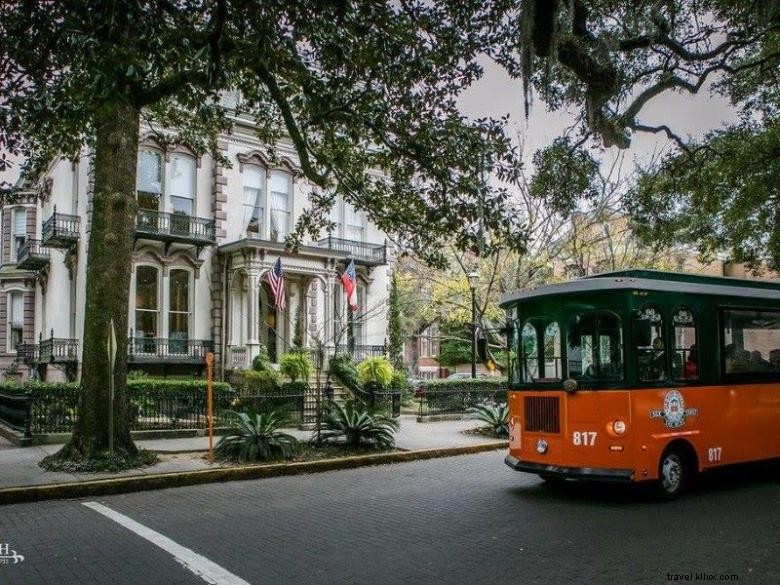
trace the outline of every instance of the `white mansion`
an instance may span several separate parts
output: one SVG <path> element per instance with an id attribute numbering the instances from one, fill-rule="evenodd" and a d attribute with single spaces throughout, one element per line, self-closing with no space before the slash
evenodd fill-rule
<path id="1" fill-rule="evenodd" d="M 247 367 L 263 345 L 274 362 L 297 341 L 308 347 L 323 343 L 327 354 L 347 344 L 347 328 L 351 329 L 357 356 L 381 352 L 386 338 L 390 251 L 383 234 L 350 205 L 338 200 L 331 217 L 337 228 L 291 253 L 285 251 L 284 239 L 308 201 L 310 186 L 298 171 L 294 149 L 277 146 L 283 165 L 272 165 L 262 144 L 255 139 L 251 124 L 237 119 L 232 133 L 222 136 L 218 147 L 232 166 L 221 166 L 210 155 L 196 156 L 184 147 L 163 148 L 148 134 L 142 134 L 138 153 L 137 214 L 129 312 L 128 367 L 159 375 L 191 375 L 201 370 L 206 352 L 214 351 L 219 371 Z M 79 161 L 55 160 L 44 178 L 46 195 L 42 200 L 33 196 L 2 208 L 0 276 L 0 368 L 9 376 L 56 380 L 79 377 L 85 300 L 86 265 L 91 203 L 91 156 L 84 155 Z M 348 321 L 344 294 L 338 275 L 352 259 L 357 267 L 358 312 Z M 286 308 L 282 311 L 276 308 L 265 274 L 280 257 L 285 273 Z"/>

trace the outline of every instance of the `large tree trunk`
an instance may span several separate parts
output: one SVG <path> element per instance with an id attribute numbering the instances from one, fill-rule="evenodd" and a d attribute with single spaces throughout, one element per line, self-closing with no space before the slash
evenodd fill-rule
<path id="1" fill-rule="evenodd" d="M 79 460 L 107 450 L 109 434 L 109 367 L 107 349 L 109 322 L 113 319 L 117 341 L 117 353 L 114 374 L 114 445 L 116 450 L 134 454 L 138 452 L 130 437 L 125 398 L 127 363 L 128 304 L 137 202 L 135 197 L 139 112 L 129 104 L 117 103 L 103 111 L 97 118 L 95 132 L 94 190 L 87 262 L 86 299 L 83 340 L 83 361 L 78 418 L 72 438 L 59 454 L 63 458 Z"/>

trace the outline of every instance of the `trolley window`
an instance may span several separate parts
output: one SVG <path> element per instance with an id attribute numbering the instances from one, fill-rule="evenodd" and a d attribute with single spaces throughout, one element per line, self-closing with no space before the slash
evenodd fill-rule
<path id="1" fill-rule="evenodd" d="M 579 314 L 573 317 L 569 323 L 567 349 L 567 363 L 569 376 L 575 379 L 610 382 L 623 380 L 624 374 L 621 320 L 615 313 L 591 311 Z"/>

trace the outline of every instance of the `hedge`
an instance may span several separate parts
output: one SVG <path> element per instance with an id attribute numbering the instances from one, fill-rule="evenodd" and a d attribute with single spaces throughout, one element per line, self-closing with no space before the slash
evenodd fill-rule
<path id="1" fill-rule="evenodd" d="M 443 391 L 450 391 L 454 392 L 465 391 L 463 392 L 484 390 L 489 391 L 497 391 L 507 388 L 507 378 L 462 378 L 460 379 L 440 379 L 426 380 L 420 383 L 420 388 L 424 390 Z"/>

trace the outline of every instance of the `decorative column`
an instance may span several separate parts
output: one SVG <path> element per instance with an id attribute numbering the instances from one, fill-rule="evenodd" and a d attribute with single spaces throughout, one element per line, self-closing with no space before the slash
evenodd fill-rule
<path id="1" fill-rule="evenodd" d="M 253 268 L 248 270 L 248 274 L 247 309 L 246 313 L 247 319 L 247 347 L 249 364 L 258 355 L 260 342 L 259 337 L 259 289 L 261 282 L 261 277 L 259 269 Z"/>

